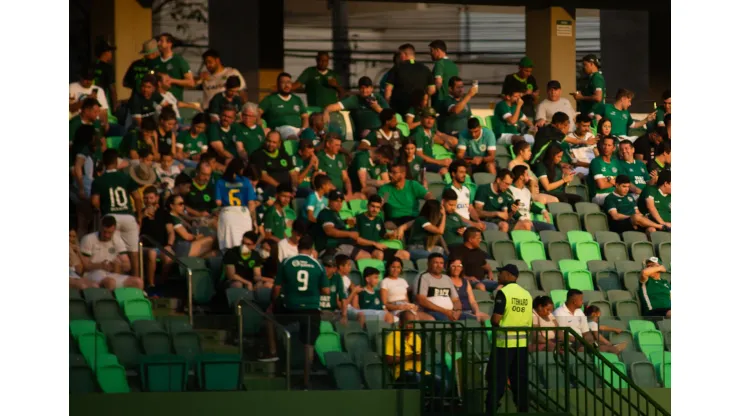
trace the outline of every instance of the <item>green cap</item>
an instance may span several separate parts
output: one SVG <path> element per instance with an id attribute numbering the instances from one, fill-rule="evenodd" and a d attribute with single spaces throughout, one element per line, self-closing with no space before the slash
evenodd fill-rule
<path id="1" fill-rule="evenodd" d="M 437 113 L 435 109 L 431 107 L 426 107 L 421 110 L 421 116 L 424 117 L 436 117 L 437 115 Z"/>
<path id="2" fill-rule="evenodd" d="M 533 68 L 534 65 L 532 60 L 528 57 L 523 57 L 519 62 L 519 67 L 526 68 Z"/>

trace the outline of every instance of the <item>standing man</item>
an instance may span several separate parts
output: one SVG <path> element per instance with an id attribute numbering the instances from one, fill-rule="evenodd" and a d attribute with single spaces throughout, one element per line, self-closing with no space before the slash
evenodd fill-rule
<path id="1" fill-rule="evenodd" d="M 299 322 L 299 339 L 304 346 L 305 357 L 304 374 L 304 388 L 309 389 L 309 377 L 314 355 L 314 344 L 320 332 L 321 314 L 319 308 L 321 295 L 330 295 L 329 281 L 324 267 L 315 259 L 311 256 L 313 251 L 313 238 L 309 235 L 305 235 L 299 240 L 298 247 L 299 254 L 283 261 L 275 279 L 272 291 L 272 307 L 275 315 L 284 324 Z"/>
<path id="2" fill-rule="evenodd" d="M 575 112 L 569 100 L 561 97 L 562 90 L 560 82 L 556 80 L 552 80 L 547 83 L 547 98 L 541 102 L 537 107 L 535 119 L 538 129 L 551 121 L 554 114 L 558 112 L 562 112 L 568 115 L 571 127 L 570 131 L 573 131 L 575 126 Z"/>
<path id="3" fill-rule="evenodd" d="M 522 112 L 529 118 L 535 120 L 535 106 L 539 93 L 539 89 L 535 78 L 532 74 L 533 68 L 533 61 L 527 57 L 523 57 L 519 62 L 519 67 L 518 72 L 507 75 L 504 80 L 502 88 L 502 94 L 511 89 L 522 91 Z"/>
<path id="4" fill-rule="evenodd" d="M 604 77 L 600 70 L 601 64 L 599 58 L 592 54 L 588 54 L 582 59 L 584 73 L 588 76 L 588 82 L 582 91 L 577 91 L 571 94 L 577 102 L 577 111 L 582 114 L 590 115 L 596 105 L 605 102 L 606 92 L 606 87 Z"/>
<path id="5" fill-rule="evenodd" d="M 642 308 L 646 316 L 664 317 L 670 319 L 671 317 L 671 285 L 669 281 L 661 279 L 661 273 L 667 272 L 666 267 L 660 264 L 660 260 L 656 257 L 651 257 L 646 260 L 646 264 L 640 275 L 640 289 L 638 292 L 642 304 Z"/>
<path id="6" fill-rule="evenodd" d="M 278 131 L 282 139 L 286 139 L 292 136 L 299 136 L 301 131 L 308 127 L 308 112 L 301 98 L 291 93 L 292 89 L 291 75 L 284 72 L 278 75 L 277 80 L 277 92 L 266 96 L 259 104 L 260 117 L 264 119 L 270 129 Z"/>
<path id="7" fill-rule="evenodd" d="M 441 40 L 434 40 L 428 45 L 430 50 L 430 56 L 434 62 L 433 71 L 435 86 L 437 93 L 430 97 L 433 105 L 442 101 L 450 95 L 446 89 L 449 84 L 451 78 L 458 76 L 458 70 L 457 66 L 447 55 L 447 50 L 446 43 Z"/>
<path id="8" fill-rule="evenodd" d="M 102 88 L 109 101 L 109 107 L 112 112 L 115 111 L 117 104 L 117 93 L 115 87 L 115 83 L 114 70 L 111 64 L 113 57 L 113 52 L 117 49 L 104 41 L 96 45 L 95 52 L 97 59 L 93 67 L 95 77 L 94 84 Z"/>
<path id="9" fill-rule="evenodd" d="M 404 44 L 399 47 L 400 58 L 402 62 L 391 69 L 386 82 L 385 97 L 386 101 L 390 103 L 390 107 L 394 109 L 396 113 L 402 114 L 412 106 L 411 100 L 412 94 L 415 90 L 421 90 L 426 91 L 431 98 L 436 91 L 435 81 L 432 72 L 423 64 L 415 60 L 415 49 L 412 44 Z"/>
<path id="10" fill-rule="evenodd" d="M 388 104 L 382 95 L 373 92 L 373 84 L 371 78 L 364 76 L 358 80 L 359 95 L 351 95 L 338 102 L 335 102 L 325 107 L 324 112 L 324 118 L 325 122 L 329 121 L 329 113 L 337 111 L 346 110 L 350 112 L 350 118 L 354 124 L 355 138 L 355 142 L 365 138 L 371 130 L 379 129 L 382 125 L 379 115 L 383 109 L 388 109 Z"/>
<path id="11" fill-rule="evenodd" d="M 131 96 L 137 95 L 140 91 L 140 81 L 147 75 L 154 75 L 157 64 L 159 52 L 157 48 L 157 41 L 154 39 L 150 39 L 142 45 L 142 50 L 139 52 L 144 56 L 140 59 L 135 61 L 130 65 L 125 74 L 123 80 L 123 87 L 131 89 Z"/>
<path id="12" fill-rule="evenodd" d="M 275 201 L 271 206 L 266 209 L 263 219 L 264 233 L 265 240 L 272 240 L 278 243 L 286 237 L 286 230 L 289 226 L 285 213 L 285 209 L 291 202 L 293 190 L 292 186 L 288 184 L 282 184 L 277 187 Z"/>
<path id="13" fill-rule="evenodd" d="M 527 341 L 528 333 L 524 331 L 506 331 L 498 330 L 494 332 L 496 340 L 489 359 L 486 377 L 488 381 L 487 404 L 487 414 L 495 413 L 504 394 L 508 379 L 511 387 L 518 412 L 523 413 L 528 412 L 528 360 Z M 499 283 L 504 286 L 498 291 L 494 300 L 494 308 L 490 323 L 494 327 L 503 329 L 511 327 L 532 327 L 532 298 L 530 293 L 516 283 L 519 273 L 516 265 L 509 264 L 497 269 L 499 273 Z"/>
<path id="14" fill-rule="evenodd" d="M 180 55 L 173 52 L 174 37 L 168 33 L 163 33 L 157 37 L 157 44 L 160 54 L 156 61 L 156 71 L 165 74 L 169 77 L 172 86 L 170 91 L 176 97 L 178 101 L 182 101 L 184 88 L 194 88 L 195 84 L 194 77 L 186 60 Z"/>
<path id="15" fill-rule="evenodd" d="M 449 95 L 437 102 L 437 110 L 440 115 L 438 122 L 439 130 L 449 135 L 456 137 L 467 130 L 467 122 L 472 116 L 469 102 L 478 93 L 478 87 L 475 83 L 465 94 L 463 80 L 456 76 L 449 78 L 448 87 Z"/>
<path id="16" fill-rule="evenodd" d="M 125 172 L 117 170 L 118 154 L 115 149 L 107 149 L 103 154 L 103 164 L 106 171 L 92 182 L 91 201 L 94 208 L 100 211 L 103 216 L 109 215 L 113 217 L 117 226 L 117 231 L 121 238 L 130 260 L 133 276 L 139 277 L 139 263 L 138 252 L 139 226 L 134 214 L 140 212 L 142 205 L 142 198 L 138 191 L 139 185 Z"/>
<path id="17" fill-rule="evenodd" d="M 201 73 L 196 85 L 201 85 L 203 90 L 202 108 L 209 108 L 210 102 L 215 95 L 224 91 L 226 82 L 230 76 L 234 76 L 238 77 L 240 82 L 239 90 L 239 94 L 243 102 L 247 102 L 247 85 L 242 75 L 237 69 L 230 67 L 225 67 L 222 63 L 219 52 L 213 49 L 209 49 L 202 54 L 203 63 L 207 70 Z"/>
<path id="18" fill-rule="evenodd" d="M 323 51 L 317 53 L 316 60 L 316 66 L 306 68 L 292 85 L 292 90 L 297 91 L 304 87 L 308 106 L 323 108 L 338 101 L 339 97 L 344 96 L 344 91 L 337 81 L 338 76 L 333 70 L 328 68 L 329 62 L 329 56 L 328 52 Z"/>

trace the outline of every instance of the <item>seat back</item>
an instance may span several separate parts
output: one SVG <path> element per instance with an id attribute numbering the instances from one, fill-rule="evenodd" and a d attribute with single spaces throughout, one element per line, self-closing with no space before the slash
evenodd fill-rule
<path id="1" fill-rule="evenodd" d="M 559 267 L 564 276 L 567 278 L 568 273 L 572 271 L 584 270 L 586 271 L 588 270 L 587 263 L 584 261 L 579 260 L 565 259 L 558 262 Z"/>
<path id="2" fill-rule="evenodd" d="M 554 241 L 567 241 L 567 237 L 565 233 L 559 231 L 551 230 L 542 230 L 539 235 L 542 242 L 546 245 Z"/>
<path id="3" fill-rule="evenodd" d="M 115 297 L 118 302 L 122 307 L 126 300 L 133 299 L 145 299 L 143 291 L 139 289 L 135 288 L 117 288 L 114 292 Z"/>
<path id="4" fill-rule="evenodd" d="M 611 290 L 622 290 L 622 285 L 620 281 L 619 277 L 615 271 L 607 270 L 603 270 L 595 273 L 594 275 L 598 289 L 606 293 Z"/>
<path id="5" fill-rule="evenodd" d="M 567 285 L 569 289 L 577 289 L 583 291 L 590 291 L 594 290 L 592 278 L 590 273 L 586 270 L 575 270 L 568 273 L 566 277 Z"/>
<path id="6" fill-rule="evenodd" d="M 143 357 L 140 366 L 140 375 L 143 387 L 145 391 L 154 392 L 181 392 L 185 390 L 187 379 L 188 362 L 186 358 L 175 355 L 166 354 Z"/>
<path id="7" fill-rule="evenodd" d="M 535 290 L 538 288 L 535 276 L 533 272 L 526 270 L 521 270 L 517 279 L 517 284 L 524 288 L 524 289 L 529 291 L 531 290 Z M 489 298 L 490 301 L 490 295 Z"/>
<path id="8" fill-rule="evenodd" d="M 558 230 L 562 232 L 575 231 L 580 231 L 581 229 L 580 220 L 578 214 L 571 212 L 563 212 L 555 216 L 555 223 Z"/>
<path id="9" fill-rule="evenodd" d="M 540 276 L 540 281 L 542 289 L 546 292 L 550 292 L 556 290 L 561 290 L 565 289 L 565 285 L 564 280 L 562 274 L 559 270 L 549 270 L 541 273 Z"/>
<path id="10" fill-rule="evenodd" d="M 608 220 L 606 214 L 599 212 L 594 213 L 589 213 L 585 215 L 583 219 L 585 228 L 589 233 L 604 232 L 609 230 Z"/>
<path id="11" fill-rule="evenodd" d="M 532 261 L 537 260 L 546 260 L 545 248 L 542 242 L 538 241 L 528 241 L 522 242 L 519 247 L 521 259 L 527 263 L 528 267 L 532 267 L 531 266 Z"/>
<path id="12" fill-rule="evenodd" d="M 567 296 L 567 290 L 553 290 L 550 292 L 550 296 L 553 301 L 555 308 L 558 308 L 561 304 L 565 303 Z"/>
<path id="13" fill-rule="evenodd" d="M 536 241 L 541 241 L 536 233 L 532 231 L 520 230 L 511 231 L 511 236 L 512 240 L 517 247 L 519 247 L 521 243 L 525 242 Z"/>
<path id="14" fill-rule="evenodd" d="M 132 322 L 139 320 L 153 320 L 153 315 L 151 303 L 146 299 L 129 299 L 124 302 L 123 307 L 124 313 L 129 321 Z"/>
<path id="15" fill-rule="evenodd" d="M 592 242 L 581 242 L 577 243 L 575 251 L 577 259 L 581 261 L 588 262 L 594 260 L 600 260 L 602 259 L 600 247 L 596 242 L 590 241 Z"/>
<path id="16" fill-rule="evenodd" d="M 603 300 L 594 300 L 596 301 L 591 301 L 586 304 L 589 306 L 594 306 L 598 307 L 602 318 L 611 318 L 613 315 L 612 308 L 611 304 L 607 301 Z"/>
<path id="17" fill-rule="evenodd" d="M 517 260 L 517 254 L 515 246 L 512 241 L 497 241 L 492 244 L 491 251 L 494 259 L 502 263 L 512 260 Z"/>
<path id="18" fill-rule="evenodd" d="M 624 242 L 618 241 L 614 241 L 605 243 L 603 247 L 604 249 L 604 257 L 609 261 L 618 261 L 629 260 L 628 250 L 627 246 Z"/>
<path id="19" fill-rule="evenodd" d="M 560 262 L 561 260 L 572 259 L 573 257 L 571 246 L 567 241 L 557 241 L 548 243 L 548 254 L 550 259 L 555 262 Z"/>
<path id="20" fill-rule="evenodd" d="M 632 379 L 639 387 L 646 388 L 653 388 L 658 386 L 655 368 L 648 362 L 643 361 L 641 362 L 633 362 L 630 366 L 630 374 Z"/>
<path id="21" fill-rule="evenodd" d="M 198 379 L 198 383 L 201 389 L 207 391 L 233 391 L 242 389 L 242 363 L 239 354 L 223 354 L 207 353 L 199 355 L 196 362 L 196 374 Z"/>
<path id="22" fill-rule="evenodd" d="M 627 245 L 631 245 L 632 243 L 637 242 L 648 241 L 645 233 L 637 231 L 626 231 L 622 233 L 622 239 Z"/>
<path id="23" fill-rule="evenodd" d="M 88 366 L 83 356 L 78 354 L 70 354 L 69 363 L 69 394 L 78 394 L 93 393 L 98 390 L 97 381 L 92 369 Z"/>
<path id="24" fill-rule="evenodd" d="M 572 206 L 568 203 L 560 202 L 551 202 L 547 204 L 547 209 L 552 215 L 556 216 L 561 213 L 574 213 Z"/>
<path id="25" fill-rule="evenodd" d="M 594 235 L 597 242 L 602 245 L 608 242 L 616 242 L 621 241 L 619 234 L 611 231 L 595 231 Z"/>
<path id="26" fill-rule="evenodd" d="M 488 242 L 503 241 L 501 240 L 507 241 L 511 240 L 510 236 L 506 233 L 498 230 L 490 229 L 486 229 L 483 233 L 484 240 Z"/>
<path id="27" fill-rule="evenodd" d="M 589 202 L 578 202 L 575 204 L 576 212 L 581 215 L 585 215 L 591 213 L 601 213 L 601 208 L 596 204 Z"/>
<path id="28" fill-rule="evenodd" d="M 96 369 L 96 375 L 98 383 L 104 393 L 128 393 L 130 390 L 126 376 L 126 371 L 124 367 L 118 363 L 114 356 L 109 356 L 114 359 L 109 360 L 105 360 L 101 358 L 101 362 Z"/>
<path id="29" fill-rule="evenodd" d="M 642 241 L 638 242 L 635 242 L 630 246 L 631 256 L 633 260 L 637 262 L 642 264 L 647 258 L 655 256 L 654 248 L 652 244 L 646 241 Z"/>
<path id="30" fill-rule="evenodd" d="M 326 366 L 324 355 L 326 352 L 335 351 L 342 352 L 341 342 L 339 334 L 335 333 L 321 333 L 316 340 L 315 345 L 315 350 L 318 357 L 321 363 Z"/>
<path id="31" fill-rule="evenodd" d="M 638 305 L 635 301 L 617 301 L 615 305 L 616 312 L 616 316 L 622 319 L 626 319 L 628 320 L 640 316 Z"/>
<path id="32" fill-rule="evenodd" d="M 607 293 L 607 298 L 610 302 L 614 303 L 620 301 L 633 301 L 632 295 L 628 291 L 622 290 L 609 290 Z"/>
<path id="33" fill-rule="evenodd" d="M 97 325 L 96 322 L 91 320 L 76 320 L 69 322 L 69 326 L 70 334 L 76 339 L 83 334 L 93 334 L 98 331 L 96 330 Z"/>

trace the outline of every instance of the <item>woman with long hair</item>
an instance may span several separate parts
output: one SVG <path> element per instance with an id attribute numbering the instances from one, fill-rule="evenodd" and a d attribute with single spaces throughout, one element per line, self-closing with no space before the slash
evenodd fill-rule
<path id="1" fill-rule="evenodd" d="M 166 208 L 170 215 L 172 222 L 166 225 L 168 233 L 174 231 L 175 235 L 175 243 L 173 247 L 176 256 L 181 257 L 208 257 L 213 255 L 214 240 L 212 236 L 205 236 L 198 234 L 192 234 L 190 225 L 184 220 L 183 216 L 185 207 L 183 198 L 179 195 L 172 195 L 167 199 Z"/>
<path id="2" fill-rule="evenodd" d="M 224 250 L 241 245 L 242 237 L 245 232 L 256 230 L 256 212 L 255 214 L 257 196 L 250 180 L 244 177 L 245 165 L 240 158 L 233 158 L 229 163 L 222 177 L 217 181 L 215 194 L 217 207 L 221 207 L 219 215 L 217 233 L 220 250 Z"/>
<path id="3" fill-rule="evenodd" d="M 404 116 L 404 119 L 408 126 L 410 132 L 421 124 L 421 110 L 426 107 L 430 107 L 429 96 L 424 90 L 414 90 L 411 94 L 410 101 L 411 107 Z"/>
<path id="4" fill-rule="evenodd" d="M 463 264 L 461 259 L 458 258 L 450 260 L 448 267 L 448 274 L 457 291 L 461 303 L 462 309 L 461 319 L 474 319 L 483 322 L 491 318 L 489 315 L 481 311 L 474 296 L 472 287 L 470 283 L 463 275 Z"/>
<path id="5" fill-rule="evenodd" d="M 403 261 L 395 256 L 386 261 L 386 276 L 380 281 L 380 295 L 382 303 L 385 305 L 387 310 L 396 317 L 404 311 L 410 311 L 415 314 L 416 320 L 435 320 L 431 316 L 423 312 L 419 311 L 418 305 L 410 302 L 408 294 L 409 285 L 407 281 L 401 277 L 403 269 Z"/>
<path id="6" fill-rule="evenodd" d="M 417 147 L 414 140 L 409 137 L 402 142 L 402 146 L 399 157 L 400 163 L 406 166 L 406 180 L 414 180 L 427 187 L 424 165 L 424 161 L 417 153 Z"/>
<path id="7" fill-rule="evenodd" d="M 570 170 L 563 171 L 560 165 L 564 152 L 560 146 L 549 146 L 546 150 L 543 158 L 541 162 L 535 165 L 534 171 L 540 183 L 540 191 L 549 195 L 556 197 L 559 201 L 569 203 L 574 206 L 576 202 L 581 202 L 582 198 L 578 195 L 566 193 L 565 190 L 566 185 L 573 179 L 574 175 Z"/>
<path id="8" fill-rule="evenodd" d="M 407 241 L 408 245 L 407 249 L 414 261 L 421 258 L 426 258 L 433 252 L 443 254 L 447 251 L 445 242 L 442 238 L 445 229 L 446 213 L 439 201 L 435 200 L 427 200 L 421 210 L 419 216 L 414 220 L 401 225 L 398 229 L 399 238 L 401 238 L 406 230 L 410 230 Z"/>
<path id="9" fill-rule="evenodd" d="M 532 326 L 536 328 L 548 328 L 549 330 L 538 331 L 532 334 L 532 339 L 529 344 L 529 351 L 553 351 L 556 346 L 556 331 L 553 329 L 558 326 L 556 319 L 553 315 L 554 304 L 552 300 L 549 296 L 538 296 L 534 298 L 532 307 L 533 317 Z"/>

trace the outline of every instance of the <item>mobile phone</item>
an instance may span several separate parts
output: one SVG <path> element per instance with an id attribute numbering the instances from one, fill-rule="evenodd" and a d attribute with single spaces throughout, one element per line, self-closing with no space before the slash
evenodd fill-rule
<path id="1" fill-rule="evenodd" d="M 516 205 L 519 205 L 520 204 L 520 200 L 518 199 L 514 201 L 515 206 Z"/>
<path id="2" fill-rule="evenodd" d="M 477 87 L 478 85 L 478 80 L 474 80 L 472 85 L 474 86 L 472 87 Z"/>

